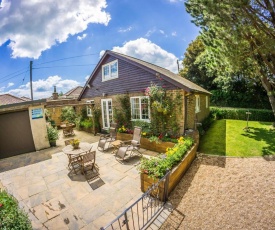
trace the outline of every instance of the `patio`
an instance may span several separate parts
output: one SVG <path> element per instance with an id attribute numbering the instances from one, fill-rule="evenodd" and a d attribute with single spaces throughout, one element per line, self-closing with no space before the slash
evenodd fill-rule
<path id="1" fill-rule="evenodd" d="M 48 157 L 42 158 L 39 152 L 25 154 L 0 161 L 0 166 L 2 173 L 0 173 L 0 188 L 2 184 L 19 202 L 20 206 L 25 209 L 31 220 L 34 229 L 98 229 L 111 221 L 143 194 L 140 190 L 140 179 L 136 166 L 139 161 L 139 157 L 134 157 L 127 162 L 122 163 L 116 160 L 112 153 L 112 149 L 104 153 L 97 150 L 97 143 L 93 143 L 93 150 L 96 150 L 96 163 L 99 168 L 99 175 L 87 181 L 83 175 L 79 174 L 69 174 L 68 166 L 68 158 L 61 150 L 64 146 L 64 140 L 59 140 L 58 147 L 49 149 L 52 152 L 54 148 L 57 153 L 43 153 Z M 76 138 L 79 138 L 83 132 L 76 132 Z M 83 141 L 91 140 L 91 136 L 88 138 L 81 137 Z M 15 163 L 19 162 L 18 157 L 22 162 L 15 168 Z M 2 171 L 8 167 L 14 168 L 8 171 Z M 37 154 L 37 163 L 35 160 L 36 156 L 33 154 Z M 146 149 L 141 151 L 146 154 Z M 28 161 L 36 162 L 32 164 Z M 10 165 L 6 164 L 10 161 Z M 152 155 L 152 152 L 147 153 Z"/>

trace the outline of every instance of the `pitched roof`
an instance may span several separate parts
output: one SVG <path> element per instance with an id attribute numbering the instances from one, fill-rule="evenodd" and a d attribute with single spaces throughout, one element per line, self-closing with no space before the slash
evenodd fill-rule
<path id="1" fill-rule="evenodd" d="M 0 105 L 14 104 L 17 103 L 25 102 L 26 100 L 22 98 L 20 98 L 10 94 L 4 94 L 0 95 Z"/>
<path id="2" fill-rule="evenodd" d="M 74 88 L 65 93 L 61 96 L 58 96 L 58 99 L 74 99 L 78 98 L 83 89 L 83 87 L 82 86 L 78 86 Z M 53 98 L 53 96 L 52 96 L 48 98 L 48 100 L 52 100 Z"/>
<path id="3" fill-rule="evenodd" d="M 117 56 L 123 57 L 123 58 L 139 64 L 152 70 L 168 78 L 164 79 L 169 81 L 169 79 L 170 79 L 180 84 L 179 86 L 181 85 L 184 89 L 188 88 L 191 92 L 199 92 L 208 94 L 212 94 L 210 92 L 201 87 L 187 79 L 182 77 L 181 76 L 170 71 L 166 69 L 148 62 L 142 60 L 123 54 L 112 51 L 106 51 L 107 54 L 114 54 Z"/>
<path id="4" fill-rule="evenodd" d="M 31 101 L 31 99 L 27 97 L 24 96 L 20 98 L 23 99 L 25 101 Z"/>
<path id="5" fill-rule="evenodd" d="M 82 86 L 78 86 L 74 88 L 65 93 L 64 96 L 69 97 L 78 97 L 81 92 L 83 88 Z"/>
<path id="6" fill-rule="evenodd" d="M 198 92 L 206 94 L 211 94 L 210 92 L 201 87 L 185 78 L 166 69 L 148 62 L 120 53 L 108 50 L 106 50 L 104 54 L 93 71 L 86 83 L 82 91 L 79 96 L 78 100 L 80 100 L 82 95 L 87 87 L 89 87 L 88 83 L 90 82 L 95 72 L 100 68 L 101 64 L 107 55 L 110 55 L 123 60 L 130 63 L 138 66 L 154 74 L 160 74 L 163 79 L 173 84 L 178 87 L 183 89 L 188 92 Z"/>

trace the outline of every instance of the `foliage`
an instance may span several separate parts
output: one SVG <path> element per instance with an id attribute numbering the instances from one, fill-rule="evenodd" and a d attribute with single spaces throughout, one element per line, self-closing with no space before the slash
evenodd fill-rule
<path id="1" fill-rule="evenodd" d="M 244 129 L 247 125 L 246 121 L 238 120 L 216 120 L 211 126 L 204 136 L 200 139 L 199 152 L 207 154 L 227 156 L 248 157 L 254 156 L 275 155 L 275 147 L 274 143 L 275 135 L 275 130 L 270 129 L 272 124 L 271 122 L 267 122 L 249 121 L 249 131 L 245 131 Z"/>
<path id="2" fill-rule="evenodd" d="M 160 143 L 159 137 L 153 135 L 153 137 L 152 135 L 149 139 L 150 142 L 152 142 Z"/>
<path id="3" fill-rule="evenodd" d="M 30 221 L 28 218 L 27 214 L 21 210 L 20 209 L 16 200 L 6 192 L 4 191 L 0 191 L 0 229 L 10 229 L 27 230 L 31 230 L 32 228 Z"/>
<path id="4" fill-rule="evenodd" d="M 251 114 L 249 116 L 249 120 L 258 121 L 270 121 L 270 122 L 274 120 L 273 113 L 271 110 L 258 109 L 254 109 L 234 108 L 225 108 L 211 107 L 210 110 L 210 112 L 213 118 L 216 119 L 231 119 L 242 120 L 246 120 L 247 118 L 246 112 L 251 112 Z"/>
<path id="5" fill-rule="evenodd" d="M 164 157 L 160 156 L 158 157 L 153 157 L 149 159 L 147 158 L 142 158 L 141 161 L 140 165 L 138 167 L 139 172 L 148 174 L 149 177 L 154 178 L 160 178 L 164 176 L 167 170 L 170 170 L 175 166 L 182 160 L 184 156 L 193 145 L 194 144 L 194 140 L 190 138 L 186 138 L 180 137 L 177 144 L 172 148 L 168 148 Z"/>
<path id="6" fill-rule="evenodd" d="M 48 109 L 44 109 L 44 110 L 46 121 L 51 121 L 51 115 L 49 110 Z"/>
<path id="7" fill-rule="evenodd" d="M 94 108 L 93 113 L 94 118 L 94 122 L 95 130 L 96 128 L 99 132 L 101 129 L 101 125 L 99 119 L 100 121 L 101 111 L 100 107 L 97 108 Z"/>
<path id="8" fill-rule="evenodd" d="M 275 117 L 275 53 L 273 52 L 275 44 L 275 21 L 273 17 L 275 9 L 274 2 L 270 0 L 262 1 L 250 1 L 226 0 L 218 3 L 213 0 L 187 0 L 185 3 L 187 11 L 194 17 L 193 23 L 201 27 L 204 44 L 218 57 L 219 63 L 217 67 L 221 80 L 226 78 L 224 73 L 233 72 L 242 74 L 242 78 L 246 79 L 253 78 L 256 83 L 260 81 L 267 94 Z"/>
<path id="9" fill-rule="evenodd" d="M 243 63 L 243 68 L 237 71 L 227 62 L 223 62 L 224 58 L 219 55 L 215 55 L 212 49 L 206 47 L 203 41 L 202 36 L 198 36 L 194 41 L 189 44 L 183 62 L 184 69 L 180 73 L 182 77 L 186 78 L 208 90 L 212 93 L 211 100 L 211 104 L 217 106 L 226 106 L 248 108 L 270 108 L 270 103 L 266 96 L 266 92 L 262 86 L 258 78 L 253 78 L 254 74 L 252 67 L 247 63 Z"/>
<path id="10" fill-rule="evenodd" d="M 141 127 L 142 128 L 142 132 L 144 132 L 148 134 L 148 136 L 151 132 L 151 127 L 150 123 L 140 120 L 134 120 L 136 121 L 132 121 L 132 128 L 133 130 L 135 126 Z"/>
<path id="11" fill-rule="evenodd" d="M 180 93 L 176 93 L 176 95 L 166 92 L 164 88 L 155 84 L 151 83 L 151 86 L 146 88 L 145 94 L 150 97 L 150 104 L 151 118 L 150 131 L 152 134 L 152 136 L 156 136 L 168 134 L 170 135 L 179 136 L 179 125 L 177 117 L 177 114 L 181 114 L 182 110 L 182 97 Z"/>
<path id="12" fill-rule="evenodd" d="M 51 126 L 47 126 L 47 133 L 49 142 L 55 141 L 59 139 L 59 133 L 56 127 L 55 128 Z"/>
<path id="13" fill-rule="evenodd" d="M 93 126 L 93 122 L 91 118 L 88 118 L 80 122 L 80 127 L 88 128 L 92 128 Z"/>
<path id="14" fill-rule="evenodd" d="M 116 108 L 114 110 L 114 117 L 116 124 L 117 122 L 118 127 L 120 127 L 123 125 L 128 128 L 130 129 L 131 127 L 131 111 L 130 98 L 128 94 L 120 96 L 118 96 L 117 99 L 119 102 L 121 108 L 120 110 Z"/>
<path id="15" fill-rule="evenodd" d="M 121 133 L 126 133 L 127 131 L 127 130 L 124 126 L 123 124 L 119 129 L 118 127 L 118 132 Z"/>
<path id="16" fill-rule="evenodd" d="M 75 111 L 73 107 L 71 106 L 67 106 L 63 108 L 62 108 L 61 112 L 61 116 L 60 117 L 61 121 L 68 121 L 70 123 L 75 123 L 75 120 L 77 116 Z"/>

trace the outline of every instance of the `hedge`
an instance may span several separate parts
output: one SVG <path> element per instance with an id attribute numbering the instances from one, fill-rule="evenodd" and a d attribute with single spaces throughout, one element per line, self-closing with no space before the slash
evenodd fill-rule
<path id="1" fill-rule="evenodd" d="M 272 110 L 260 109 L 255 109 L 235 108 L 215 107 L 210 107 L 210 112 L 214 119 L 228 119 L 243 120 L 247 120 L 247 116 L 246 112 L 250 112 L 251 113 L 249 116 L 249 120 L 254 121 L 274 122 L 275 118 Z"/>

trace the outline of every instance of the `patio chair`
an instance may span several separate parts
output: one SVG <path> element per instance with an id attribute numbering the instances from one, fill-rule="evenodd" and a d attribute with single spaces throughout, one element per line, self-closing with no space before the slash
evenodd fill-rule
<path id="1" fill-rule="evenodd" d="M 88 178 L 88 173 L 90 170 L 92 174 L 94 172 L 94 168 L 95 169 L 97 173 L 97 171 L 95 163 L 96 157 L 96 151 L 91 151 L 91 150 L 87 152 L 86 153 L 81 155 L 82 160 L 81 163 L 82 172 L 87 180 Z"/>
<path id="2" fill-rule="evenodd" d="M 131 144 L 124 146 L 123 146 L 119 148 L 116 154 L 116 159 L 117 157 L 119 158 L 123 160 L 124 160 L 126 155 L 127 155 L 127 152 L 130 152 L 129 157 L 133 156 L 134 154 L 134 152 L 138 152 L 138 155 L 141 156 L 142 156 L 142 154 L 139 150 L 140 146 L 141 133 L 142 131 L 141 127 L 137 127 L 137 125 L 134 129 L 133 135 L 133 139 L 129 141 L 124 142 L 124 144 L 129 143 Z"/>
<path id="3" fill-rule="evenodd" d="M 74 142 L 74 139 L 69 139 L 64 141 L 65 145 L 65 146 L 70 145 L 73 140 Z"/>
<path id="4" fill-rule="evenodd" d="M 101 151 L 104 151 L 108 149 L 110 145 L 110 143 L 116 140 L 116 134 L 117 136 L 116 129 L 117 128 L 110 127 L 110 133 L 106 135 L 105 134 L 101 134 L 100 136 L 100 140 L 99 140 L 97 149 Z"/>
<path id="5" fill-rule="evenodd" d="M 63 127 L 63 134 L 65 137 L 75 135 L 73 128 L 70 124 L 68 127 L 67 125 L 64 129 Z"/>

